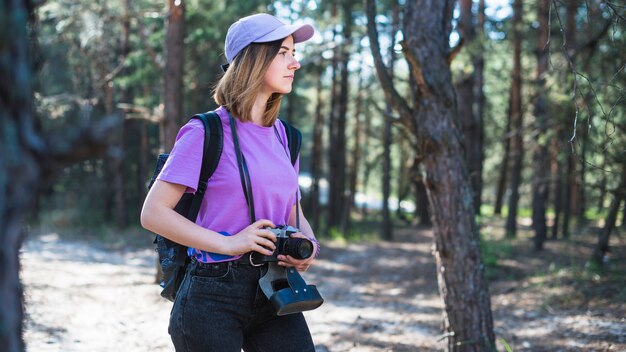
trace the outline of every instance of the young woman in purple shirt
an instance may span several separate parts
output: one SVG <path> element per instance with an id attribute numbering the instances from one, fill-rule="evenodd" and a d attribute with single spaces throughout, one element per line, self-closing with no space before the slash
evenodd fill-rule
<path id="1" fill-rule="evenodd" d="M 282 95 L 291 92 L 294 76 L 300 65 L 294 56 L 294 44 L 310 39 L 315 32 L 311 25 L 287 25 L 267 13 L 244 17 L 230 26 L 226 37 L 225 52 L 229 66 L 215 88 L 214 98 L 219 107 L 216 111 L 223 124 L 223 151 L 217 168 L 210 180 L 195 224 L 172 210 L 185 192 L 195 192 L 201 167 L 204 133 L 203 123 L 194 119 L 181 128 L 166 164 L 146 198 L 141 215 L 142 225 L 147 229 L 188 247 L 192 260 L 176 297 L 170 318 L 169 331 L 176 351 L 269 351 L 315 351 L 311 336 L 302 313 L 277 316 L 257 281 L 267 270 L 267 265 L 255 266 L 247 259 L 252 252 L 272 256 L 277 236 L 266 228 L 285 224 L 295 227 L 298 211 L 300 232 L 292 236 L 307 238 L 316 244 L 311 258 L 299 260 L 285 255 L 278 255 L 279 264 L 305 272 L 319 252 L 319 245 L 309 224 L 299 206 L 298 177 L 299 162 L 291 164 L 285 129 L 277 120 Z M 234 117 L 240 148 L 248 167 L 254 203 L 255 222 L 250 224 L 249 210 L 242 187 L 231 129 L 230 114 Z"/>

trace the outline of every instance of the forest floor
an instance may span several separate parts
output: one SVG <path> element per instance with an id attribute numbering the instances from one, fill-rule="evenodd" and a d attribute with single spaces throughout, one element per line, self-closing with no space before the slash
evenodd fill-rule
<path id="1" fill-rule="evenodd" d="M 173 351 L 166 327 L 171 303 L 159 297 L 159 286 L 154 283 L 155 258 L 150 235 L 142 231 L 128 232 L 121 236 L 80 236 L 38 229 L 33 231 L 21 252 L 22 270 L 26 307 L 25 339 L 28 351 L 131 351 Z M 481 228 L 484 237 L 483 253 L 487 262 L 496 337 L 499 351 L 504 351 L 503 339 L 516 351 L 626 351 L 626 235 L 614 235 L 611 240 L 612 252 L 604 273 L 587 268 L 584 263 L 590 256 L 596 236 L 590 231 L 574 235 L 568 241 L 548 241 L 544 251 L 538 254 L 532 251 L 529 231 L 522 231 L 518 239 L 510 241 L 501 238 L 498 224 Z M 441 301 L 438 294 L 432 248 L 432 232 L 426 228 L 396 228 L 394 242 L 361 241 L 357 242 L 325 241 L 321 257 L 303 276 L 308 283 L 317 285 L 326 302 L 316 310 L 305 313 L 318 351 L 441 351 L 445 340 L 441 335 Z"/>

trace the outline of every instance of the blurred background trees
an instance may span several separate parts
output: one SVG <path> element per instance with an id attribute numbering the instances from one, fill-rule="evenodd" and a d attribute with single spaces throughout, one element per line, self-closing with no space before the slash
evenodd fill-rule
<path id="1" fill-rule="evenodd" d="M 177 129 L 194 113 L 214 109 L 210 91 L 222 71 L 225 30 L 235 19 L 259 11 L 273 13 L 288 22 L 311 21 L 319 31 L 313 40 L 297 48 L 302 66 L 292 92 L 284 101 L 282 115 L 305 133 L 300 162 L 303 205 L 319 237 L 378 238 L 393 240 L 393 225 L 429 225 L 428 181 L 427 159 L 431 156 L 416 120 L 404 119 L 376 75 L 364 3 L 356 0 L 264 1 L 224 2 L 206 0 L 136 1 L 48 0 L 34 10 L 34 65 L 38 78 L 34 84 L 34 112 L 43 130 L 52 135 L 79 126 L 94 124 L 113 117 L 118 123 L 106 155 L 64 168 L 56 178 L 43 178 L 43 197 L 37 198 L 30 222 L 58 227 L 117 228 L 136 227 L 155 155 L 170 149 Z M 439 43 L 449 50 L 449 68 L 454 89 L 456 115 L 450 120 L 461 133 L 460 148 L 472 190 L 472 208 L 479 226 L 488 219 L 506 226 L 507 236 L 519 236 L 519 229 L 532 232 L 534 249 L 541 250 L 546 240 L 566 239 L 574 233 L 598 238 L 593 260 L 602 265 L 610 248 L 611 233 L 625 222 L 626 111 L 625 8 L 617 2 L 601 0 L 585 1 L 460 0 L 451 6 L 448 43 Z M 374 15 L 380 54 L 397 95 L 413 109 L 424 101 L 422 86 L 434 83 L 416 81 L 403 50 L 421 49 L 423 43 L 407 43 L 402 29 L 409 28 L 408 1 L 387 0 L 375 2 Z"/>
<path id="2" fill-rule="evenodd" d="M 283 104 L 282 117 L 298 125 L 306 135 L 302 152 L 303 190 L 307 209 L 323 229 L 319 235 L 369 235 L 362 225 L 372 220 L 379 221 L 384 238 L 392 239 L 390 222 L 421 222 L 426 208 L 420 185 L 423 155 L 414 155 L 415 140 L 384 97 L 375 74 L 366 31 L 364 4 L 360 1 L 249 1 L 238 5 L 199 0 L 162 2 L 144 1 L 75 1 L 48 1 L 37 9 L 39 81 L 36 88 L 36 111 L 47 129 L 60 129 L 84 120 L 97 120 L 115 111 L 122 122 L 107 156 L 65 169 L 62 177 L 47 185 L 47 195 L 38 202 L 36 218 L 59 224 L 135 226 L 154 154 L 169 150 L 178 127 L 193 113 L 215 108 L 210 92 L 224 62 L 223 41 L 227 26 L 237 18 L 256 11 L 267 11 L 289 21 L 312 21 L 319 32 L 313 41 L 299 48 L 302 68 L 293 93 Z M 513 237 L 521 218 L 530 218 L 538 235 L 535 245 L 539 250 L 542 240 L 561 237 L 605 217 L 620 182 L 624 120 L 624 9 L 608 1 L 570 1 L 567 6 L 552 1 L 513 2 L 491 0 L 456 2 L 449 45 L 459 51 L 450 64 L 457 97 L 458 124 L 464 135 L 464 149 L 472 184 L 476 212 L 480 215 L 501 214 L 507 218 L 507 232 Z M 401 48 L 405 3 L 379 0 L 375 13 L 382 55 L 401 95 L 410 99 L 411 80 Z M 615 222 L 621 223 L 622 206 Z"/>

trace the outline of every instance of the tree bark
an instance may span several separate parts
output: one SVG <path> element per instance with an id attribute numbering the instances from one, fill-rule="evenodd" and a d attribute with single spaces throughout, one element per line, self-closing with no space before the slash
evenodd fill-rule
<path id="1" fill-rule="evenodd" d="M 548 143 L 546 134 L 547 122 L 548 117 L 547 112 L 545 78 L 548 68 L 548 57 L 547 46 L 549 30 L 549 0 L 539 0 L 538 4 L 537 13 L 539 24 L 537 31 L 537 41 L 535 54 L 537 59 L 536 78 L 535 76 L 536 94 L 534 104 L 535 126 L 537 132 L 536 143 L 534 147 L 533 158 L 533 180 L 532 211 L 533 227 L 535 232 L 534 243 L 535 250 L 541 250 L 547 235 L 546 215 L 549 191 L 550 176 Z"/>
<path id="2" fill-rule="evenodd" d="M 181 124 L 183 116 L 183 85 L 184 63 L 185 16 L 185 0 L 168 0 L 168 16 L 165 45 L 166 57 L 164 72 L 164 132 L 165 150 L 170 151 L 174 144 L 176 135 Z"/>
<path id="3" fill-rule="evenodd" d="M 569 238 L 569 228 L 572 211 L 576 204 L 577 188 L 576 183 L 577 179 L 575 176 L 577 160 L 573 152 L 569 152 L 567 159 L 567 172 L 565 180 L 564 191 L 563 195 L 565 202 L 563 207 L 562 238 Z M 571 54 L 576 46 L 576 14 L 578 7 L 578 0 L 571 0 L 567 2 L 566 11 L 566 43 L 564 43 L 565 50 L 567 50 L 573 65 L 575 64 L 575 57 Z M 573 120 L 575 113 L 575 107 L 570 107 L 568 116 Z M 575 90 L 571 95 L 573 105 L 577 98 Z M 574 82 L 577 77 L 571 76 L 573 87 L 576 86 Z M 572 122 L 568 119 L 565 124 Z"/>
<path id="4" fill-rule="evenodd" d="M 474 172 L 478 175 L 475 179 L 477 189 L 474 196 L 474 201 L 477 205 L 475 211 L 479 216 L 482 203 L 482 193 L 483 183 L 482 174 L 484 158 L 484 122 L 486 99 L 484 91 L 484 46 L 483 44 L 486 39 L 484 32 L 485 26 L 485 0 L 479 0 L 478 17 L 478 31 L 480 44 L 479 49 L 474 58 L 474 64 L 476 75 L 475 84 L 477 111 L 476 115 L 478 126 L 478 142 L 480 146 L 477 150 L 477 155 L 479 164 Z"/>
<path id="5" fill-rule="evenodd" d="M 359 77 L 357 85 L 356 97 L 354 104 L 355 109 L 354 114 L 354 127 L 353 131 L 354 141 L 348 181 L 348 190 L 344 205 L 343 216 L 341 222 L 341 232 L 345 234 L 349 234 L 351 223 L 351 215 L 354 205 L 359 169 L 359 163 L 361 159 L 361 138 L 363 126 L 361 117 L 362 111 L 362 103 L 364 92 L 363 93 L 364 88 L 363 75 L 359 73 Z M 361 52 L 360 46 L 357 52 Z"/>
<path id="6" fill-rule="evenodd" d="M 458 115 L 463 135 L 463 144 L 474 195 L 475 210 L 478 214 L 480 209 L 482 186 L 482 122 L 479 117 L 474 111 L 474 106 L 477 101 L 475 91 L 476 87 L 482 89 L 482 87 L 477 87 L 477 67 L 475 66 L 481 53 L 476 45 L 476 31 L 474 27 L 472 9 L 473 0 L 459 0 L 460 16 L 458 22 L 458 29 L 460 37 L 468 51 L 471 59 L 474 66 L 472 71 L 468 73 L 462 73 L 456 85 L 458 111 Z"/>
<path id="7" fill-rule="evenodd" d="M 500 172 L 498 182 L 494 207 L 494 214 L 500 215 L 504 201 L 504 197 L 507 189 L 506 185 L 508 180 L 508 174 L 510 162 L 511 133 L 512 117 L 510 111 L 510 106 L 511 96 L 509 96 L 509 111 L 507 114 L 507 124 L 505 130 L 503 141 L 504 146 L 504 150 L 501 164 L 500 165 Z"/>
<path id="8" fill-rule="evenodd" d="M 322 81 L 322 72 L 321 69 L 318 73 L 318 77 L 316 89 L 317 91 L 317 98 L 315 118 L 315 123 L 313 127 L 313 148 L 311 162 L 311 174 L 312 182 L 310 196 L 310 206 L 309 210 L 313 224 L 315 229 L 320 229 L 320 216 L 321 212 L 320 195 L 320 182 L 322 175 L 322 164 L 323 138 L 322 138 L 324 122 L 323 105 L 322 92 L 323 88 Z M 323 230 L 321 233 L 325 233 Z"/>
<path id="9" fill-rule="evenodd" d="M 125 145 L 125 127 L 126 115 L 123 111 L 119 113 L 120 119 L 119 128 L 115 135 L 117 147 L 119 151 L 117 157 L 112 158 L 113 181 L 115 198 L 115 212 L 116 226 L 119 228 L 125 228 L 127 225 L 127 211 L 125 195 L 126 181 L 123 162 L 126 154 Z M 125 0 L 124 5 L 124 16 L 122 22 L 122 37 L 120 49 L 120 57 L 124 58 L 128 57 L 130 50 L 130 22 L 131 4 L 130 0 Z M 130 92 L 128 88 L 122 88 L 121 97 L 122 102 L 127 103 L 131 102 Z M 127 74 L 127 69 L 125 68 L 121 70 L 122 75 Z"/>
<path id="10" fill-rule="evenodd" d="M 506 224 L 506 237 L 515 237 L 517 228 L 517 212 L 519 200 L 519 189 L 522 179 L 523 159 L 524 155 L 523 130 L 522 92 L 521 65 L 522 27 L 523 8 L 523 4 L 521 0 L 515 0 L 513 6 L 513 43 L 514 49 L 512 83 L 511 107 L 510 112 L 513 123 L 513 141 L 514 145 L 513 152 L 513 164 L 511 169 L 510 192 L 508 212 Z"/>
<path id="11" fill-rule="evenodd" d="M 552 147 L 553 151 L 553 162 L 554 178 L 553 187 L 554 191 L 553 198 L 554 218 L 553 225 L 551 229 L 551 239 L 557 239 L 563 205 L 563 162 L 561 159 L 561 145 L 560 141 L 563 141 L 564 135 L 561 129 L 557 129 L 556 134 L 558 137 L 556 141 L 553 141 Z"/>
<path id="12" fill-rule="evenodd" d="M 478 228 L 476 223 L 471 184 L 461 145 L 462 137 L 456 123 L 456 96 L 452 85 L 449 63 L 450 50 L 449 39 L 454 1 L 424 0 L 407 2 L 404 12 L 403 37 L 403 52 L 409 64 L 409 71 L 417 84 L 412 87 L 413 108 L 398 93 L 381 58 L 375 23 L 375 5 L 373 0 L 367 0 L 368 33 L 376 71 L 386 98 L 400 115 L 401 122 L 409 128 L 418 141 L 416 154 L 422 155 L 425 174 L 425 183 L 432 217 L 435 242 L 435 255 L 440 294 L 444 302 L 444 327 L 447 340 L 446 351 L 493 351 L 495 347 L 489 292 L 479 249 Z"/>
<path id="13" fill-rule="evenodd" d="M 341 225 L 342 219 L 345 215 L 347 199 L 347 157 L 346 126 L 348 106 L 349 88 L 349 74 L 348 67 L 352 46 L 352 27 L 354 22 L 352 14 L 353 2 L 351 0 L 342 2 L 343 24 L 343 40 L 341 48 L 340 74 L 340 88 L 336 121 L 335 136 L 333 146 L 333 155 L 336 186 L 335 201 L 337 206 L 336 211 L 333 215 L 333 222 L 330 224 L 341 229 Z"/>
<path id="14" fill-rule="evenodd" d="M 383 217 L 382 228 L 382 238 L 389 241 L 393 239 L 393 229 L 390 209 L 389 208 L 389 201 L 391 194 L 391 146 L 393 142 L 392 129 L 392 123 L 390 116 L 393 109 L 388 101 L 385 107 L 385 115 L 383 129 L 383 170 L 382 189 L 383 193 L 382 212 Z M 389 74 L 393 82 L 395 59 L 395 38 L 399 25 L 399 11 L 397 1 L 394 1 L 391 35 L 392 40 L 390 41 L 388 66 Z"/>
<path id="15" fill-rule="evenodd" d="M 611 233 L 615 227 L 621 203 L 626 197 L 626 159 L 622 163 L 622 169 L 620 185 L 614 192 L 614 198 L 607 216 L 605 220 L 605 225 L 598 237 L 598 241 L 594 250 L 592 258 L 598 265 L 602 266 L 604 262 L 603 258 L 609 250 L 609 242 Z"/>
<path id="16" fill-rule="evenodd" d="M 328 155 L 328 164 L 329 162 L 328 172 L 329 184 L 326 226 L 329 230 L 337 224 L 341 209 L 340 204 L 344 185 L 339 183 L 339 174 L 344 171 L 339 169 L 339 160 L 337 157 L 337 151 L 334 147 L 337 142 L 337 127 L 339 99 L 340 65 L 340 46 L 336 45 L 333 49 L 333 56 L 331 60 L 331 82 L 330 111 L 328 124 L 329 142 Z M 331 6 L 331 19 L 337 18 L 337 1 L 333 0 Z M 337 43 L 338 31 L 336 24 L 333 30 L 333 42 Z"/>

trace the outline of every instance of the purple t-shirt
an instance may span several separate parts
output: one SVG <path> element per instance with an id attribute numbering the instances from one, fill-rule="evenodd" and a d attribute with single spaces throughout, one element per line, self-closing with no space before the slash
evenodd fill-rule
<path id="1" fill-rule="evenodd" d="M 250 122 L 241 122 L 235 118 L 240 146 L 248 167 L 253 193 L 256 220 L 269 219 L 276 225 L 287 224 L 292 209 L 295 204 L 298 187 L 299 158 L 294 167 L 291 163 L 284 126 L 278 120 L 275 124 L 279 137 L 273 127 L 263 127 Z M 222 122 L 223 128 L 223 150 L 218 166 L 208 182 L 207 189 L 195 224 L 227 236 L 236 234 L 250 224 L 248 207 L 242 188 L 227 110 L 220 106 L 216 111 Z M 193 119 L 180 129 L 174 146 L 158 178 L 160 180 L 187 186 L 186 192 L 196 192 L 202 161 L 204 137 L 204 127 L 201 121 Z M 202 251 L 194 248 L 189 248 L 189 255 L 194 256 L 201 262 L 218 262 L 232 260 L 239 257 Z"/>

